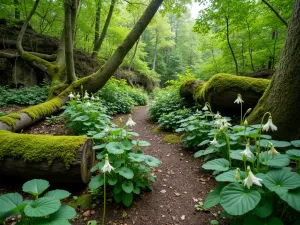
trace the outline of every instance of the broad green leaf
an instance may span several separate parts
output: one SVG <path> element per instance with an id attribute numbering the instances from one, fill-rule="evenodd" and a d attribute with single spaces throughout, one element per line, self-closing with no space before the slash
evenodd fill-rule
<path id="1" fill-rule="evenodd" d="M 154 167 L 156 167 L 160 165 L 160 160 L 152 156 L 148 155 L 146 155 L 145 158 L 144 162 L 148 165 Z"/>
<path id="2" fill-rule="evenodd" d="M 131 160 L 135 162 L 143 162 L 145 159 L 145 155 L 142 154 L 130 153 L 128 155 Z"/>
<path id="3" fill-rule="evenodd" d="M 89 120 L 89 116 L 88 115 L 84 115 L 82 116 L 77 117 L 72 121 L 85 121 Z"/>
<path id="4" fill-rule="evenodd" d="M 217 189 L 212 190 L 206 198 L 204 204 L 204 208 L 207 209 L 208 209 L 219 204 L 220 200 L 220 194 L 222 190 L 226 185 L 227 184 L 220 184 L 215 188 Z"/>
<path id="5" fill-rule="evenodd" d="M 270 217 L 272 218 L 268 218 L 267 222 L 264 223 L 264 225 L 285 225 L 283 223 L 279 218 L 275 217 Z"/>
<path id="6" fill-rule="evenodd" d="M 267 151 L 265 152 L 260 153 L 260 162 L 265 165 L 275 167 L 284 167 L 289 165 L 290 164 L 290 160 L 288 155 L 284 154 L 278 154 L 274 156 L 271 156 Z"/>
<path id="7" fill-rule="evenodd" d="M 253 189 L 249 189 L 238 183 L 232 183 L 223 188 L 221 192 L 220 199 L 220 203 L 226 212 L 227 212 L 232 215 L 242 215 L 254 209 L 258 204 L 261 198 L 261 197 L 259 192 Z"/>
<path id="8" fill-rule="evenodd" d="M 267 145 L 269 146 L 268 142 L 271 142 L 275 148 L 283 148 L 291 146 L 291 143 L 286 141 L 269 140 L 268 140 L 261 140 L 260 142 L 260 146 L 262 147 L 266 147 Z"/>
<path id="9" fill-rule="evenodd" d="M 120 154 L 124 153 L 125 148 L 122 143 L 118 142 L 110 142 L 110 143 L 106 145 L 106 148 L 109 153 L 114 154 Z"/>
<path id="10" fill-rule="evenodd" d="M 296 149 L 290 149 L 292 150 L 288 150 L 285 152 L 289 155 L 297 157 L 300 157 L 300 150 Z"/>
<path id="11" fill-rule="evenodd" d="M 122 200 L 122 194 L 118 193 L 120 194 L 114 194 L 114 200 L 118 203 L 120 203 Z"/>
<path id="12" fill-rule="evenodd" d="M 46 197 L 50 197 L 61 200 L 62 199 L 69 197 L 71 194 L 70 192 L 63 190 L 56 189 L 58 190 L 53 190 L 48 192 L 43 196 Z"/>
<path id="13" fill-rule="evenodd" d="M 133 173 L 132 169 L 125 167 L 121 167 L 118 172 L 119 172 L 120 175 L 128 179 L 132 179 L 134 177 L 134 173 Z"/>
<path id="14" fill-rule="evenodd" d="M 235 176 L 236 174 L 236 170 L 231 170 L 220 174 L 216 177 L 214 178 L 219 182 L 236 182 Z M 240 172 L 240 178 L 242 181 L 245 177 L 245 172 L 241 171 Z"/>
<path id="15" fill-rule="evenodd" d="M 59 210 L 52 214 L 50 216 L 51 219 L 68 219 L 66 220 L 72 219 L 76 216 L 76 212 L 75 209 L 70 206 L 66 205 L 62 205 L 59 209 Z"/>
<path id="16" fill-rule="evenodd" d="M 36 200 L 31 204 L 25 206 L 24 211 L 26 216 L 33 217 L 41 217 L 46 216 L 55 212 L 60 208 L 61 204 L 59 200 L 57 199 L 52 198 L 48 197 L 43 197 Z"/>
<path id="17" fill-rule="evenodd" d="M 131 193 L 122 193 L 122 202 L 126 207 L 130 206 L 133 200 L 133 194 Z"/>
<path id="18" fill-rule="evenodd" d="M 104 184 L 104 178 L 102 174 L 100 174 L 92 178 L 88 185 L 90 190 L 94 190 L 97 189 Z"/>
<path id="19" fill-rule="evenodd" d="M 115 178 L 112 178 L 108 179 L 108 184 L 112 186 L 116 184 L 118 180 L 118 179 L 114 177 Z"/>
<path id="20" fill-rule="evenodd" d="M 138 195 L 141 193 L 139 192 L 141 192 L 139 187 L 134 187 L 133 192 L 134 193 Z"/>
<path id="21" fill-rule="evenodd" d="M 138 141 L 134 140 L 131 142 L 135 145 L 137 145 L 137 142 L 139 146 L 145 147 L 150 146 L 150 143 L 146 141 Z"/>
<path id="22" fill-rule="evenodd" d="M 290 142 L 294 147 L 299 148 L 300 146 L 300 140 L 294 140 Z"/>
<path id="23" fill-rule="evenodd" d="M 229 164 L 228 160 L 221 158 L 220 159 L 216 159 L 209 161 L 206 163 L 202 165 L 202 169 L 203 168 L 207 170 L 226 171 L 229 170 Z"/>
<path id="24" fill-rule="evenodd" d="M 124 141 L 123 139 L 121 143 L 123 144 L 125 150 L 131 150 L 133 145 L 131 140 L 129 140 L 125 139 Z"/>
<path id="25" fill-rule="evenodd" d="M 113 191 L 115 195 L 121 193 L 122 189 L 121 185 L 118 183 L 114 186 L 114 187 Z"/>
<path id="26" fill-rule="evenodd" d="M 61 218 L 57 219 L 45 218 L 34 218 L 32 221 L 32 225 L 71 225 L 69 221 L 66 219 Z"/>
<path id="27" fill-rule="evenodd" d="M 200 146 L 210 143 L 209 142 L 211 141 L 209 140 L 205 140 L 203 141 L 199 144 L 197 145 Z"/>
<path id="28" fill-rule="evenodd" d="M 22 196 L 18 193 L 7 193 L 9 194 L 4 194 L 0 196 L 0 213 L 4 213 L 12 210 L 18 207 L 23 201 L 23 200 Z"/>
<path id="29" fill-rule="evenodd" d="M 298 186 L 298 188 L 290 190 L 287 192 L 283 193 L 279 195 L 280 198 L 285 201 L 293 208 L 298 211 L 300 211 L 300 189 Z"/>
<path id="30" fill-rule="evenodd" d="M 93 150 L 98 150 L 102 149 L 107 145 L 105 144 L 100 144 L 102 145 L 97 145 L 93 146 Z"/>
<path id="31" fill-rule="evenodd" d="M 201 150 L 197 152 L 194 154 L 194 158 L 197 158 L 205 155 L 210 154 L 214 152 L 214 149 L 213 148 L 209 148 L 205 150 Z"/>
<path id="32" fill-rule="evenodd" d="M 123 181 L 122 186 L 123 191 L 127 193 L 131 193 L 133 191 L 134 187 L 132 182 L 130 181 Z"/>
<path id="33" fill-rule="evenodd" d="M 39 195 L 45 191 L 50 185 L 48 181 L 40 179 L 32 179 L 34 180 L 27 181 L 27 182 L 23 184 L 22 188 L 24 192 L 29 193 L 35 196 Z"/>
<path id="34" fill-rule="evenodd" d="M 300 187 L 300 177 L 297 173 L 289 171 L 284 169 L 279 169 L 281 170 L 272 170 L 268 172 L 263 180 L 263 184 L 271 191 L 275 191 L 279 196 L 291 189 L 294 189 Z"/>
<path id="35" fill-rule="evenodd" d="M 258 216 L 262 218 L 265 218 L 271 215 L 273 211 L 273 202 L 271 198 L 262 198 L 258 205 L 254 208 L 253 212 Z"/>

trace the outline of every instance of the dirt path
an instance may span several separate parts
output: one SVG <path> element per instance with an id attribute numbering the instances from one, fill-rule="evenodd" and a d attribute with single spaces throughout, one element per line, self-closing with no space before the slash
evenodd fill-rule
<path id="1" fill-rule="evenodd" d="M 127 217 L 123 219 L 123 223 L 129 225 L 133 224 L 140 225 L 173 225 L 177 224 L 194 225 L 210 224 L 209 221 L 216 218 L 211 212 L 196 212 L 194 207 L 196 203 L 195 200 L 200 198 L 204 202 L 205 197 L 210 190 L 215 187 L 215 180 L 207 173 L 200 172 L 200 161 L 193 158 L 193 153 L 182 149 L 181 144 L 169 144 L 162 141 L 165 134 L 153 134 L 152 130 L 156 126 L 149 119 L 147 112 L 147 107 L 138 107 L 132 115 L 133 120 L 138 124 L 133 127 L 133 131 L 138 132 L 141 140 L 145 140 L 151 143 L 151 146 L 144 148 L 145 153 L 157 157 L 162 161 L 161 166 L 154 171 L 157 177 L 157 181 L 153 185 L 153 191 L 145 193 L 139 198 L 135 199 L 134 204 L 128 209 L 126 209 Z M 128 116 L 123 116 L 125 122 Z"/>

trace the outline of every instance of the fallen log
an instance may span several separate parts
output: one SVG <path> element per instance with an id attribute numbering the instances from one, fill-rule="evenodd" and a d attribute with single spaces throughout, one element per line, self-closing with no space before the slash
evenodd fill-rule
<path id="1" fill-rule="evenodd" d="M 91 140 L 80 136 L 58 136 L 44 135 L 20 134 L 12 133 L 8 131 L 0 130 L 0 183 L 17 182 L 23 182 L 32 179 L 47 179 L 51 184 L 76 185 L 85 184 L 89 182 L 91 175 L 90 169 L 95 165 L 95 154 L 92 148 L 93 144 Z"/>
<path id="2" fill-rule="evenodd" d="M 194 102 L 203 105 L 207 102 L 209 102 L 212 108 L 212 110 L 216 112 L 219 111 L 224 114 L 233 115 L 240 115 L 240 104 L 234 104 L 235 98 L 236 100 L 238 94 L 241 94 L 244 101 L 243 106 L 243 110 L 245 111 L 249 108 L 254 108 L 260 98 L 268 86 L 271 80 L 246 77 L 227 74 L 217 74 L 212 77 L 206 82 L 200 81 L 189 81 L 182 85 L 180 92 L 181 96 L 187 99 L 193 98 Z"/>

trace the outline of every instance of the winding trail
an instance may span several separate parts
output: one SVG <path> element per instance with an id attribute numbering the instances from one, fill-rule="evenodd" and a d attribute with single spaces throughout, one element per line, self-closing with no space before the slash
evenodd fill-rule
<path id="1" fill-rule="evenodd" d="M 153 191 L 144 193 L 141 197 L 136 198 L 133 205 L 129 208 L 125 210 L 126 217 L 117 221 L 108 217 L 108 220 L 115 221 L 110 224 L 145 225 L 199 225 L 210 224 L 210 220 L 216 219 L 216 213 L 206 212 L 199 212 L 195 211 L 196 198 L 204 202 L 205 197 L 215 186 L 215 180 L 211 175 L 200 169 L 201 167 L 200 160 L 193 158 L 193 153 L 183 149 L 180 144 L 171 144 L 163 142 L 162 139 L 166 135 L 162 133 L 156 134 L 152 132 L 155 125 L 150 120 L 147 114 L 147 106 L 135 108 L 137 109 L 132 113 L 132 118 L 138 124 L 131 129 L 140 134 L 139 139 L 149 141 L 152 145 L 143 149 L 145 153 L 156 157 L 162 161 L 161 166 L 157 168 L 153 171 L 157 177 L 157 181 L 153 185 Z M 127 115 L 117 117 L 123 117 L 123 121 L 127 121 Z"/>

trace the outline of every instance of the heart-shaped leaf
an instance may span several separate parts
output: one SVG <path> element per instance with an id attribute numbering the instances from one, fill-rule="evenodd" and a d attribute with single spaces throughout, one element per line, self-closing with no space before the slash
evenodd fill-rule
<path id="1" fill-rule="evenodd" d="M 156 167 L 160 165 L 160 160 L 159 160 L 156 158 L 152 156 L 147 155 L 146 157 L 145 155 L 145 159 L 144 162 L 148 165 L 154 167 Z"/>
<path id="2" fill-rule="evenodd" d="M 299 148 L 300 146 L 300 140 L 294 140 L 290 142 L 294 147 Z"/>
<path id="3" fill-rule="evenodd" d="M 76 212 L 75 209 L 67 205 L 62 205 L 59 209 L 59 210 L 52 214 L 50 216 L 51 219 L 68 219 L 66 220 L 72 219 L 76 216 Z"/>
<path id="4" fill-rule="evenodd" d="M 272 198 L 269 198 L 265 197 L 267 198 L 262 198 L 258 205 L 254 208 L 253 212 L 258 216 L 262 218 L 264 218 L 268 217 L 272 214 L 273 210 L 273 202 Z"/>
<path id="5" fill-rule="evenodd" d="M 300 158 L 300 150 L 296 149 L 290 149 L 292 150 L 287 150 L 286 153 L 291 156 L 298 157 Z"/>
<path id="6" fill-rule="evenodd" d="M 114 185 L 117 183 L 118 179 L 116 178 L 112 178 L 108 179 L 108 181 L 109 185 L 113 186 Z"/>
<path id="7" fill-rule="evenodd" d="M 220 159 L 216 159 L 209 161 L 206 163 L 202 165 L 202 169 L 203 168 L 207 170 L 226 171 L 229 170 L 229 164 L 228 160 L 221 158 Z"/>
<path id="8" fill-rule="evenodd" d="M 128 155 L 131 160 L 135 162 L 143 162 L 145 159 L 145 155 L 142 154 L 130 153 Z"/>
<path id="9" fill-rule="evenodd" d="M 100 174 L 92 178 L 88 185 L 90 190 L 94 190 L 97 189 L 104 184 L 104 178 L 102 174 Z"/>
<path id="10" fill-rule="evenodd" d="M 53 190 L 48 192 L 43 196 L 46 197 L 50 197 L 61 200 L 62 199 L 69 197 L 71 194 L 70 192 L 63 190 L 56 189 L 58 190 Z"/>
<path id="11" fill-rule="evenodd" d="M 27 181 L 27 182 L 23 184 L 22 188 L 24 192 L 29 193 L 35 196 L 39 195 L 47 189 L 50 185 L 48 181 L 40 179 L 32 179 L 34 180 Z"/>
<path id="12" fill-rule="evenodd" d="M 7 193 L 9 194 L 4 194 L 0 196 L 0 213 L 4 213 L 12 210 L 19 206 L 23 201 L 23 200 L 22 196 L 18 193 Z"/>
<path id="13" fill-rule="evenodd" d="M 129 140 L 125 139 L 126 140 L 122 140 L 121 144 L 122 142 L 123 145 L 126 151 L 127 150 L 131 150 L 133 145 L 131 140 Z"/>
<path id="14" fill-rule="evenodd" d="M 285 201 L 293 208 L 298 211 L 300 211 L 300 188 L 296 188 L 296 189 L 289 190 L 288 192 L 283 193 L 279 195 L 280 198 Z"/>
<path id="15" fill-rule="evenodd" d="M 272 170 L 268 172 L 263 180 L 263 184 L 271 191 L 275 191 L 279 196 L 291 189 L 294 189 L 300 187 L 300 177 L 297 173 L 289 171 L 285 169 L 281 169 L 279 170 Z"/>
<path id="16" fill-rule="evenodd" d="M 141 141 L 137 140 L 139 141 L 134 140 L 131 142 L 135 145 L 139 144 L 138 145 L 138 146 L 145 147 L 150 146 L 150 143 L 146 141 Z"/>
<path id="17" fill-rule="evenodd" d="M 207 148 L 209 149 L 201 150 L 199 151 L 194 154 L 194 158 L 196 158 L 206 155 L 210 154 L 214 152 L 214 149 L 212 148 Z"/>
<path id="18" fill-rule="evenodd" d="M 122 143 L 118 142 L 110 142 L 110 143 L 106 145 L 106 148 L 109 153 L 114 154 L 120 154 L 124 153 L 125 148 Z"/>
<path id="19" fill-rule="evenodd" d="M 218 204 L 219 204 L 220 200 L 220 194 L 222 190 L 226 185 L 227 184 L 220 184 L 215 188 L 217 189 L 212 190 L 206 198 L 204 204 L 204 208 L 207 209 L 208 209 Z"/>
<path id="20" fill-rule="evenodd" d="M 290 164 L 290 160 L 288 155 L 284 154 L 278 154 L 274 156 L 269 155 L 268 152 L 263 152 L 261 153 L 260 154 L 260 162 L 265 165 L 275 167 L 281 167 L 288 166 Z"/>
<path id="21" fill-rule="evenodd" d="M 55 212 L 60 208 L 61 204 L 59 200 L 57 199 L 52 198 L 48 197 L 43 197 L 36 200 L 31 203 L 33 204 L 30 204 L 26 205 L 24 209 L 25 215 L 29 216 L 30 217 L 41 217 L 46 216 Z"/>
<path id="22" fill-rule="evenodd" d="M 119 172 L 120 175 L 128 179 L 132 179 L 134 177 L 134 173 L 133 173 L 132 169 L 125 167 L 121 167 L 118 172 Z"/>
<path id="23" fill-rule="evenodd" d="M 130 181 L 123 181 L 122 186 L 123 191 L 127 193 L 131 193 L 133 191 L 134 187 L 132 182 Z"/>
<path id="24" fill-rule="evenodd" d="M 122 202 L 126 207 L 130 206 L 133 200 L 133 194 L 131 193 L 123 193 L 122 196 Z"/>
<path id="25" fill-rule="evenodd" d="M 269 146 L 268 142 L 271 142 L 275 148 L 283 148 L 291 146 L 291 143 L 286 141 L 269 140 L 262 140 L 260 141 L 260 145 L 261 147 L 265 147 Z"/>
<path id="26" fill-rule="evenodd" d="M 254 209 L 258 204 L 261 198 L 260 193 L 257 191 L 253 189 L 249 189 L 238 183 L 232 183 L 223 188 L 221 192 L 220 199 L 220 203 L 226 212 L 232 215 L 242 215 Z"/>
<path id="27" fill-rule="evenodd" d="M 215 179 L 219 182 L 236 182 L 235 175 L 236 177 L 236 170 L 230 170 L 218 175 Z M 240 178 L 242 181 L 245 177 L 245 172 L 241 171 L 240 172 Z"/>

